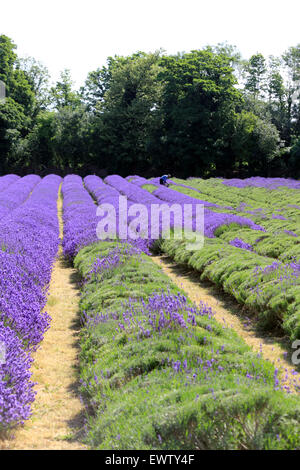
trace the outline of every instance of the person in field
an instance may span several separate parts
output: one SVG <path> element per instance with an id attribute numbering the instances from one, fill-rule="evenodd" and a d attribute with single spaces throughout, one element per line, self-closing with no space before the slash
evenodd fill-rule
<path id="1" fill-rule="evenodd" d="M 161 177 L 160 178 L 160 184 L 161 184 L 168 187 L 169 186 L 169 182 L 168 184 L 167 180 L 172 177 L 171 176 L 169 173 L 168 175 L 164 175 Z"/>

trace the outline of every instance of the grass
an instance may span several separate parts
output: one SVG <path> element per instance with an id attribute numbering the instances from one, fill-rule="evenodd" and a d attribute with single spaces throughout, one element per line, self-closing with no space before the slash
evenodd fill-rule
<path id="1" fill-rule="evenodd" d="M 154 293 L 168 292 L 170 299 L 183 298 L 184 293 L 178 289 L 152 260 L 144 254 L 121 256 L 119 264 L 98 273 L 90 275 L 93 263 L 106 257 L 115 249 L 117 243 L 101 242 L 85 248 L 79 252 L 74 262 L 83 279 L 80 307 L 82 318 L 80 365 L 81 390 L 88 412 L 88 429 L 86 441 L 94 449 L 300 449 L 299 429 L 300 408 L 298 398 L 277 390 L 276 371 L 272 365 L 253 352 L 233 330 L 224 327 L 214 320 L 212 313 L 205 305 L 196 310 L 187 298 L 179 312 L 185 323 L 186 328 L 174 322 L 158 330 L 157 322 L 162 310 L 167 314 L 169 301 L 164 304 L 165 308 L 157 310 L 155 322 L 150 324 L 150 308 Z"/>

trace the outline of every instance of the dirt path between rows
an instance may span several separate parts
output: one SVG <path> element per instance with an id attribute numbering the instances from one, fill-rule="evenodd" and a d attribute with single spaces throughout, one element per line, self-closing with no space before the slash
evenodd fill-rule
<path id="1" fill-rule="evenodd" d="M 84 410 L 81 404 L 77 390 L 78 338 L 80 327 L 78 323 L 78 313 L 79 291 L 77 287 L 76 270 L 67 265 L 62 255 L 62 248 L 60 247 L 58 257 L 53 268 L 48 300 L 45 310 L 49 313 L 52 319 L 50 328 L 46 333 L 44 339 L 34 357 L 32 368 L 33 375 L 32 380 L 38 383 L 35 387 L 37 394 L 32 407 L 32 416 L 24 425 L 16 431 L 14 439 L 8 439 L 0 443 L 0 448 L 4 449 L 25 450 L 39 450 L 43 449 L 52 450 L 75 450 L 86 449 L 81 442 L 84 423 Z M 58 213 L 61 239 L 63 235 L 62 208 L 62 199 L 60 191 L 58 201 Z"/>
<path id="2" fill-rule="evenodd" d="M 268 337 L 260 335 L 255 328 L 255 322 L 241 313 L 242 307 L 230 297 L 225 295 L 216 287 L 207 282 L 200 281 L 200 274 L 186 267 L 177 265 L 169 258 L 165 256 L 153 256 L 153 261 L 160 266 L 167 275 L 171 278 L 173 282 L 184 290 L 192 301 L 198 304 L 202 301 L 211 307 L 214 312 L 214 318 L 222 324 L 235 330 L 254 351 L 261 354 L 265 359 L 270 361 L 278 368 L 282 385 L 288 387 L 293 392 L 300 392 L 300 374 L 296 371 L 294 366 L 287 360 L 292 354 L 287 352 L 280 338 Z"/>

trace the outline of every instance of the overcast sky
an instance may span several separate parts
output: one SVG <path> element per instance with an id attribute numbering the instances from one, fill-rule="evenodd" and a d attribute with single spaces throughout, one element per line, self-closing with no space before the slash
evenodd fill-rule
<path id="1" fill-rule="evenodd" d="M 105 64 L 107 57 L 115 54 L 127 55 L 140 50 L 148 52 L 163 48 L 169 53 L 198 49 L 208 44 L 214 45 L 224 41 L 237 46 L 245 59 L 257 52 L 261 52 L 265 55 L 279 55 L 289 47 L 300 43 L 300 0 L 205 0 L 82 0 L 8 0 L 0 3 L 0 34 L 7 34 L 17 45 L 18 56 L 32 56 L 48 67 L 53 80 L 58 79 L 60 71 L 66 68 L 70 69 L 77 87 L 83 84 L 88 72 Z"/>

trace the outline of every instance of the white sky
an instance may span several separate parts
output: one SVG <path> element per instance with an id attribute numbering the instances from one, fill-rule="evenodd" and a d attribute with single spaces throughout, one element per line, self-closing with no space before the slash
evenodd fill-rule
<path id="1" fill-rule="evenodd" d="M 300 43 L 300 0 L 294 0 L 124 0 L 7 0 L 0 3 L 0 34 L 7 34 L 17 45 L 18 56 L 32 56 L 48 67 L 53 80 L 57 79 L 61 70 L 67 68 L 71 70 L 73 80 L 78 87 L 83 84 L 88 72 L 104 65 L 108 56 L 117 54 L 127 55 L 140 50 L 148 52 L 163 48 L 169 53 L 173 53 L 198 49 L 208 44 L 215 45 L 220 42 L 226 42 L 237 46 L 245 59 L 257 52 L 261 52 L 265 55 L 279 55 L 289 47 Z"/>

